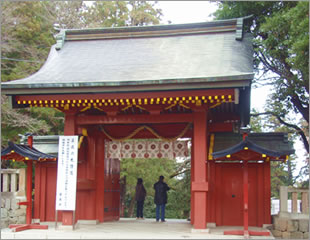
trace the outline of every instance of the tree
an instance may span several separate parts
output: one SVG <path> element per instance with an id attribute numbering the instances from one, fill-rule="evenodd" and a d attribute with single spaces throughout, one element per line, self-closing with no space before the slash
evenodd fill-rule
<path id="1" fill-rule="evenodd" d="M 130 19 L 129 20 L 129 25 L 134 26 L 155 25 L 160 23 L 160 18 L 162 15 L 162 13 L 161 9 L 156 9 L 155 6 L 157 2 L 153 3 L 145 1 L 129 1 L 129 5 L 131 9 L 129 15 Z"/>
<path id="2" fill-rule="evenodd" d="M 48 9 L 49 14 L 53 17 L 54 21 L 54 26 L 61 29 L 78 29 L 87 27 L 87 21 L 86 19 L 88 10 L 88 6 L 82 1 L 54 1 L 56 2 L 51 2 Z"/>
<path id="3" fill-rule="evenodd" d="M 2 47 L 1 76 L 2 81 L 7 81 L 26 77 L 39 69 L 47 57 L 50 47 L 54 42 L 53 33 L 55 32 L 53 28 L 53 19 L 49 13 L 50 4 L 46 2 L 2 2 L 2 8 L 1 41 Z M 1 127 L 2 131 L 1 138 L 2 146 L 6 145 L 9 140 L 17 142 L 19 139 L 18 134 L 24 134 L 28 132 L 35 134 L 58 134 L 62 132 L 63 126 L 63 114 L 53 109 L 10 109 L 7 96 L 1 96 Z"/>
<path id="4" fill-rule="evenodd" d="M 276 2 L 268 1 L 266 2 L 221 2 L 219 8 L 214 14 L 217 19 L 222 19 L 238 17 L 242 17 L 253 14 L 253 22 L 248 21 L 246 28 L 251 31 L 254 37 L 254 52 L 256 73 L 259 74 L 263 71 L 262 76 L 256 77 L 255 84 L 269 84 L 274 86 L 274 91 L 269 99 L 270 105 L 274 106 L 271 113 L 278 118 L 281 123 L 289 127 L 293 127 L 302 138 L 306 151 L 309 152 L 309 143 L 296 123 L 288 123 L 285 119 L 289 111 L 300 114 L 307 123 L 307 128 L 309 128 L 309 59 L 309 2 Z"/>
<path id="5" fill-rule="evenodd" d="M 93 5 L 89 7 L 88 12 L 85 14 L 87 27 L 93 28 L 104 27 L 114 27 L 125 26 L 128 20 L 129 14 L 128 6 L 126 2 L 122 1 L 96 1 Z"/>
<path id="6" fill-rule="evenodd" d="M 1 76 L 2 81 L 7 81 L 15 79 L 19 79 L 28 76 L 38 70 L 42 65 L 47 57 L 50 47 L 54 42 L 53 33 L 55 32 L 53 28 L 53 20 L 46 9 L 47 2 L 11 2 L 5 1 L 2 3 L 1 34 L 2 57 L 1 66 Z"/>

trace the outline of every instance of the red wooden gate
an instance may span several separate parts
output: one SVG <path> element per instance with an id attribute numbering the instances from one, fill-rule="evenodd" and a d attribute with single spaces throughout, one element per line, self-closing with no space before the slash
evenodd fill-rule
<path id="1" fill-rule="evenodd" d="M 105 168 L 104 175 L 104 221 L 115 220 L 119 220 L 120 214 L 120 161 L 119 159 L 115 159 L 105 158 L 104 167 Z"/>

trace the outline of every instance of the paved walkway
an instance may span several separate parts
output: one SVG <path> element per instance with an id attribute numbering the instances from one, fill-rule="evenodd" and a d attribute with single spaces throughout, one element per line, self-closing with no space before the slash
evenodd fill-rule
<path id="1" fill-rule="evenodd" d="M 41 223 L 49 225 L 49 230 L 27 230 L 14 233 L 8 228 L 1 230 L 1 239 L 243 239 L 243 236 L 223 235 L 223 230 L 228 230 L 243 229 L 240 227 L 222 227 L 210 228 L 210 233 L 202 232 L 197 232 L 193 231 L 192 225 L 186 220 L 167 219 L 166 223 L 157 222 L 153 219 L 138 220 L 130 218 L 125 218 L 115 222 L 106 222 L 95 225 L 78 224 L 75 230 L 69 230 L 59 229 L 55 230 L 55 223 L 51 222 Z M 271 236 L 269 237 L 255 237 L 251 236 L 250 239 L 275 239 Z M 256 230 L 261 231 L 261 228 L 249 228 L 252 230 Z"/>

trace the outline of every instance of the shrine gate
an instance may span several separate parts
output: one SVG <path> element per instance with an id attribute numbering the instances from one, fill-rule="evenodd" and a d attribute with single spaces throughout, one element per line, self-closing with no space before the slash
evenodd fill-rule
<path id="1" fill-rule="evenodd" d="M 82 137 L 78 155 L 78 176 L 75 221 L 72 211 L 63 211 L 57 216 L 63 225 L 73 225 L 76 220 L 92 220 L 100 222 L 119 219 L 118 200 L 112 197 L 110 190 L 117 190 L 117 163 L 113 163 L 105 157 L 105 142 L 115 139 L 151 139 L 158 138 L 174 140 L 181 137 L 191 138 L 192 143 L 191 156 L 191 222 L 196 229 L 205 229 L 207 223 L 215 223 L 219 225 L 242 225 L 242 166 L 234 162 L 216 162 L 211 155 L 217 149 L 222 149 L 216 139 L 223 134 L 238 135 L 239 129 L 249 124 L 250 97 L 251 83 L 253 76 L 253 63 L 252 36 L 243 30 L 243 23 L 247 18 L 234 19 L 199 23 L 150 26 L 73 30 L 63 30 L 56 36 L 57 43 L 52 47 L 46 62 L 38 72 L 24 79 L 2 83 L 2 92 L 10 97 L 13 108 L 40 107 L 55 108 L 65 113 L 64 135 L 78 135 Z M 250 187 L 250 208 L 250 225 L 257 226 L 270 223 L 270 161 L 249 165 Z M 36 163 L 34 217 L 43 221 L 55 221 L 55 199 L 57 164 L 47 161 Z M 104 174 L 107 164 L 114 164 L 113 173 L 109 178 Z M 286 138 L 281 134 L 279 142 L 284 142 Z"/>

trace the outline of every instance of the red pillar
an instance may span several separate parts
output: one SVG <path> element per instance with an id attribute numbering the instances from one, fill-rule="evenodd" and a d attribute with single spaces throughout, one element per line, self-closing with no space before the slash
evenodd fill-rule
<path id="1" fill-rule="evenodd" d="M 105 150 L 104 143 L 104 137 L 100 135 L 97 139 L 96 156 L 96 218 L 99 222 L 103 222 L 104 220 L 104 173 L 103 175 L 104 169 L 104 154 L 105 156 L 104 148 Z"/>
<path id="2" fill-rule="evenodd" d="M 26 160 L 27 168 L 27 183 L 26 194 L 27 200 L 26 217 L 26 224 L 31 224 L 32 222 L 32 171 L 33 165 L 32 160 L 28 160 L 27 162 Z M 33 146 L 33 136 L 29 136 L 27 140 L 28 145 L 32 148 Z"/>
<path id="3" fill-rule="evenodd" d="M 194 222 L 193 224 L 195 229 L 206 229 L 207 198 L 208 185 L 207 180 L 207 166 L 206 162 L 207 158 L 207 117 L 205 108 L 194 112 L 194 131 L 193 135 L 194 143 L 194 168 L 193 172 L 194 174 L 194 178 L 192 184 L 192 192 L 194 196 L 193 200 L 194 214 Z"/>
<path id="4" fill-rule="evenodd" d="M 244 193 L 243 191 L 244 199 L 244 235 L 245 237 L 249 237 L 248 224 L 249 220 L 248 213 L 248 161 L 243 161 L 243 167 L 244 165 L 243 174 L 243 181 Z"/>
<path id="5" fill-rule="evenodd" d="M 195 177 L 194 176 L 194 161 L 195 163 L 194 158 L 195 160 L 194 151 L 194 138 L 192 138 L 191 155 L 191 183 L 194 182 Z M 194 222 L 194 193 L 192 189 L 192 185 L 191 188 L 191 210 L 190 215 L 191 223 L 193 226 Z"/>
<path id="6" fill-rule="evenodd" d="M 26 224 L 31 224 L 32 220 L 32 160 L 28 160 L 27 162 L 26 160 L 27 168 L 27 190 L 26 194 L 27 200 L 26 217 Z"/>
<path id="7" fill-rule="evenodd" d="M 271 224 L 271 206 L 270 202 L 271 196 L 271 176 L 270 165 L 270 161 L 263 163 L 264 167 L 264 217 L 263 224 Z"/>
<path id="8" fill-rule="evenodd" d="M 66 136 L 70 136 L 75 135 L 76 131 L 75 114 L 76 113 L 66 112 L 65 116 L 64 131 L 64 135 Z M 66 225 L 73 226 L 73 211 L 62 211 L 62 225 Z"/>

